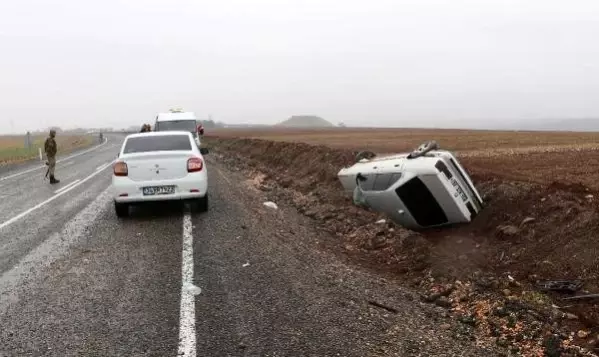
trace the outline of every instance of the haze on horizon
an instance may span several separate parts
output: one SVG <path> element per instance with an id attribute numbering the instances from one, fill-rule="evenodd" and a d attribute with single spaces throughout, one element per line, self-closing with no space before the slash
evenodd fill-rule
<path id="1" fill-rule="evenodd" d="M 599 30 L 599 2 L 588 0 L 559 1 L 549 0 L 475 0 L 417 1 L 391 0 L 358 1 L 352 0 L 231 0 L 227 1 L 159 0 L 109 0 L 90 2 L 67 0 L 19 0 L 0 3 L 0 133 L 34 130 L 55 125 L 63 128 L 104 126 L 125 127 L 153 121 L 155 113 L 176 106 L 228 123 L 254 123 L 273 124 L 294 115 L 312 114 L 351 126 L 456 126 L 459 122 L 477 125 L 507 120 L 535 120 L 542 118 L 599 117 L 599 44 L 595 38 Z"/>

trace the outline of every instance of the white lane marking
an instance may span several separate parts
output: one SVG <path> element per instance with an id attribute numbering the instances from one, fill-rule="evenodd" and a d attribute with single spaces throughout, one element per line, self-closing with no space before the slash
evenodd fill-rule
<path id="1" fill-rule="evenodd" d="M 187 208 L 183 218 L 183 233 L 182 256 L 182 283 L 181 292 L 180 315 L 179 338 L 178 356 L 192 357 L 196 357 L 196 339 L 195 316 L 195 295 L 187 288 L 189 284 L 193 284 L 194 267 L 193 252 L 193 240 L 191 216 Z"/>
<path id="2" fill-rule="evenodd" d="M 201 288 L 191 283 L 187 283 L 183 285 L 183 288 L 189 292 L 194 295 L 198 295 L 201 294 L 202 290 Z"/>
<path id="3" fill-rule="evenodd" d="M 110 165 L 114 165 L 117 160 L 118 159 L 115 159 L 108 164 Z M 103 169 L 103 165 L 102 165 L 98 167 L 97 166 L 96 171 L 99 170 Z"/>
<path id="4" fill-rule="evenodd" d="M 90 149 L 86 150 L 70 156 L 68 156 L 59 160 L 57 160 L 57 163 L 60 163 L 90 152 L 99 148 L 106 144 L 108 140 L 109 139 L 105 138 L 103 143 Z M 2 181 L 16 177 L 46 167 L 46 165 L 42 165 L 23 171 L 10 175 L 2 177 L 0 177 L 0 181 Z"/>
<path id="5" fill-rule="evenodd" d="M 112 199 L 111 189 L 108 187 L 94 198 L 86 192 L 75 197 L 71 203 L 75 205 L 91 198 L 91 202 L 71 219 L 65 223 L 61 231 L 53 233 L 40 244 L 28 253 L 13 266 L 0 275 L 0 315 L 4 314 L 8 309 L 28 292 L 31 288 L 40 284 L 44 274 L 31 274 L 32 271 L 43 271 L 49 268 L 52 263 L 71 252 L 71 246 L 79 241 L 88 237 L 88 227 L 105 211 Z"/>
<path id="6" fill-rule="evenodd" d="M 61 165 L 63 167 L 68 166 L 74 163 L 74 161 L 71 161 L 67 162 L 65 164 Z"/>
<path id="7" fill-rule="evenodd" d="M 55 194 L 55 195 L 46 200 L 27 210 L 0 224 L 0 229 L 1 229 L 13 223 L 26 216 L 32 212 L 40 208 L 56 199 L 62 195 L 68 192 L 84 183 L 92 178 L 101 172 L 101 169 L 93 173 L 67 189 Z M 106 168 L 111 164 L 108 163 L 103 166 Z"/>
<path id="8" fill-rule="evenodd" d="M 63 191 L 73 185 L 80 181 L 80 179 L 78 179 L 74 181 L 63 187 L 62 187 L 54 192 L 56 194 L 61 193 L 59 192 Z"/>

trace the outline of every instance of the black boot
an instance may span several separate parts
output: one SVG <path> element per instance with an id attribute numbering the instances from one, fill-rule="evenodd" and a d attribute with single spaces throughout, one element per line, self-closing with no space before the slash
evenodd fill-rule
<path id="1" fill-rule="evenodd" d="M 60 182 L 60 181 L 56 179 L 52 174 L 50 177 L 50 183 L 52 184 L 56 184 Z"/>

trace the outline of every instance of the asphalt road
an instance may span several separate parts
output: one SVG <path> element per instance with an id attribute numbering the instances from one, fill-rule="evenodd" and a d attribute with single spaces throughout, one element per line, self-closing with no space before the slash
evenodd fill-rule
<path id="1" fill-rule="evenodd" d="M 308 220 L 283 204 L 276 210 L 264 207 L 264 193 L 255 190 L 240 173 L 229 171 L 213 159 L 209 161 L 210 211 L 200 214 L 191 212 L 186 205 L 149 206 L 136 209 L 130 218 L 121 221 L 114 215 L 110 192 L 111 163 L 115 158 L 123 137 L 109 136 L 105 144 L 59 162 L 55 173 L 62 183 L 52 186 L 42 178 L 46 168 L 33 164 L 0 174 L 0 356 L 395 356 L 493 356 L 491 352 L 477 349 L 468 338 L 460 338 L 451 330 L 438 327 L 447 323 L 443 309 L 420 303 L 415 295 L 398 284 L 356 269 L 318 248 L 320 240 L 333 238 L 315 230 Z M 393 312 L 373 305 L 368 301 L 375 301 L 398 310 Z"/>

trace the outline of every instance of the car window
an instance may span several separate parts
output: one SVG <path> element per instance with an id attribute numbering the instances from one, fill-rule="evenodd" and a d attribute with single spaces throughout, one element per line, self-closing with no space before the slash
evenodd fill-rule
<path id="1" fill-rule="evenodd" d="M 155 125 L 155 131 L 168 131 L 179 130 L 192 132 L 196 132 L 197 129 L 195 120 L 174 120 L 170 121 L 158 121 Z"/>
<path id="2" fill-rule="evenodd" d="M 188 135 L 165 135 L 163 136 L 130 137 L 132 138 L 127 139 L 123 153 L 136 153 L 154 151 L 175 151 L 180 150 L 187 151 L 192 150 L 191 142 Z"/>
<path id="3" fill-rule="evenodd" d="M 370 183 L 371 184 L 367 185 L 361 184 L 362 189 L 366 191 L 382 191 L 386 190 L 398 181 L 401 177 L 401 173 L 386 173 L 384 174 L 377 174 L 373 177 L 369 177 Z"/>

